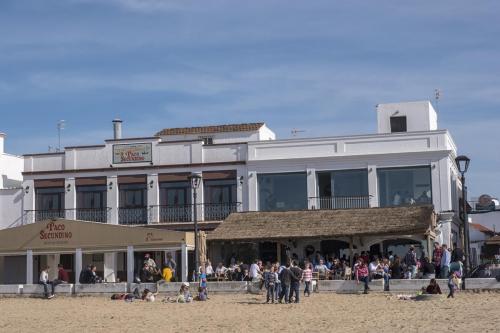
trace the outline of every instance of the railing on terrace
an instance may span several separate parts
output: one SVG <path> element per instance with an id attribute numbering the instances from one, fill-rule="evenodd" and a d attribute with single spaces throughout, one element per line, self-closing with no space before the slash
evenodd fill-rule
<path id="1" fill-rule="evenodd" d="M 133 225 L 148 224 L 148 207 L 139 207 L 133 208 L 119 207 L 118 210 L 118 220 L 119 224 L 126 225 Z"/>
<path id="2" fill-rule="evenodd" d="M 343 209 L 347 209 L 370 208 L 370 196 L 335 196 L 331 197 L 309 197 L 310 205 L 311 209 L 322 209 L 326 210 Z"/>
<path id="3" fill-rule="evenodd" d="M 186 205 L 170 205 L 150 206 L 149 209 L 150 221 L 153 223 L 167 223 L 194 222 L 194 204 L 188 204 Z M 218 221 L 223 220 L 228 217 L 231 213 L 241 211 L 241 203 L 237 202 L 231 203 L 210 203 L 196 204 L 198 221 Z"/>
<path id="4" fill-rule="evenodd" d="M 69 209 L 35 210 L 25 210 L 23 216 L 23 224 L 47 220 L 60 218 L 69 219 L 73 219 L 85 221 L 98 222 L 106 223 L 110 218 L 111 208 L 107 207 L 103 208 L 75 208 Z"/>

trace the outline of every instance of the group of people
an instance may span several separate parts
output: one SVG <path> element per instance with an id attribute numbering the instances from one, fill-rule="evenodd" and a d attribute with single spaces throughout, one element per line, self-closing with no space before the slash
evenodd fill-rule
<path id="1" fill-rule="evenodd" d="M 44 291 L 44 296 L 48 299 L 52 299 L 55 295 L 54 291 L 56 286 L 60 284 L 69 283 L 69 276 L 67 272 L 62 264 L 58 264 L 58 273 L 57 278 L 52 281 L 49 278 L 50 266 L 46 266 L 41 270 L 39 278 L 39 284 L 43 285 Z M 49 290 L 49 285 L 50 287 L 50 293 Z"/>

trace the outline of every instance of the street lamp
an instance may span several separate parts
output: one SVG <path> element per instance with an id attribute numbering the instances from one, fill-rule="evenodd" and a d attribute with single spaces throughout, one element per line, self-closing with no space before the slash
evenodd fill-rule
<path id="1" fill-rule="evenodd" d="M 470 239 L 468 218 L 467 209 L 467 193 L 465 183 L 465 174 L 467 171 L 469 166 L 470 160 L 467 156 L 463 155 L 459 155 L 455 160 L 458 170 L 461 174 L 462 192 L 462 206 L 464 226 L 465 264 L 465 276 L 469 275 L 470 269 Z"/>
<path id="2" fill-rule="evenodd" d="M 197 211 L 197 190 L 199 187 L 202 178 L 200 174 L 196 173 L 192 173 L 188 178 L 191 184 L 191 187 L 193 191 L 193 220 L 194 224 L 195 244 L 195 280 L 198 280 L 199 255 L 198 250 L 199 252 L 198 241 L 198 234 Z"/>

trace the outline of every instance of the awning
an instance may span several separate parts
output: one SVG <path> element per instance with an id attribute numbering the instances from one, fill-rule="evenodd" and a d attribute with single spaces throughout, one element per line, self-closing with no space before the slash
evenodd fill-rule
<path id="1" fill-rule="evenodd" d="M 424 234 L 435 225 L 435 214 L 431 205 L 427 206 L 413 206 L 382 208 L 349 209 L 339 210 L 315 210 L 272 212 L 255 212 L 233 213 L 212 232 L 207 236 L 208 240 L 252 240 L 294 238 L 359 236 L 366 235 L 405 235 Z"/>
<path id="2" fill-rule="evenodd" d="M 181 232 L 141 227 L 125 226 L 91 222 L 60 219 L 56 219 L 0 230 L 0 254 L 6 255 L 24 252 L 29 249 L 36 253 L 74 251 L 78 248 L 84 250 L 126 250 L 127 246 L 147 249 L 158 248 L 178 248 L 184 244 L 190 247 L 194 246 L 194 234 L 190 232 Z"/>

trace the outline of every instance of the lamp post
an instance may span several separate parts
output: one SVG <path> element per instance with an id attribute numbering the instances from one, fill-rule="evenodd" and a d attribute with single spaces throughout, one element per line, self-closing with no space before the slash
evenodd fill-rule
<path id="1" fill-rule="evenodd" d="M 192 173 L 188 178 L 191 184 L 191 187 L 193 191 L 193 221 L 194 225 L 195 243 L 195 280 L 198 280 L 199 254 L 198 238 L 197 203 L 197 190 L 201 182 L 202 178 L 200 174 L 196 173 Z"/>
<path id="2" fill-rule="evenodd" d="M 455 160 L 458 170 L 461 174 L 462 192 L 462 206 L 464 226 L 464 243 L 465 265 L 465 277 L 470 273 L 470 239 L 468 218 L 467 209 L 467 193 L 465 183 L 465 174 L 467 171 L 469 166 L 470 160 L 467 156 L 463 155 L 459 155 Z"/>

